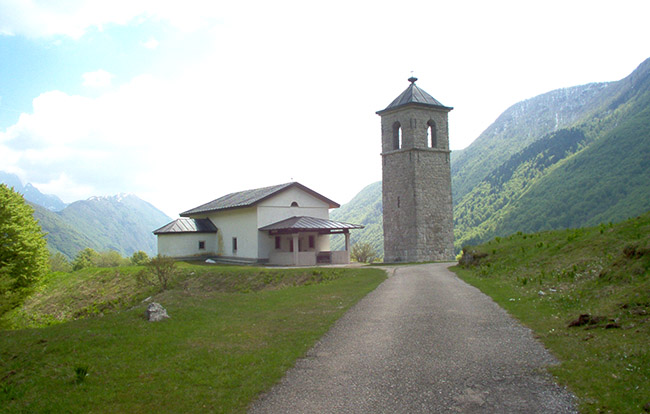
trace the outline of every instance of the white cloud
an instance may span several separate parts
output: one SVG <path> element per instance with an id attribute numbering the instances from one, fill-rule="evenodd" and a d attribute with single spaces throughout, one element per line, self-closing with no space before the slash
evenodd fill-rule
<path id="1" fill-rule="evenodd" d="M 155 49 L 159 46 L 159 42 L 153 37 L 151 37 L 146 41 L 141 43 L 145 48 L 150 49 Z"/>
<path id="2" fill-rule="evenodd" d="M 101 69 L 99 70 L 82 74 L 83 86 L 95 88 L 102 88 L 110 86 L 112 79 L 114 75 L 104 70 Z"/>
<path id="3" fill-rule="evenodd" d="M 61 35 L 79 39 L 93 26 L 101 31 L 105 25 L 114 24 L 125 25 L 131 22 L 139 23 L 146 19 L 163 20 L 182 30 L 191 31 L 215 21 L 222 8 L 218 3 L 208 0 L 186 1 L 182 3 L 172 0 L 114 0 L 108 1 L 86 0 L 54 1 L 22 0 L 3 0 L 0 4 L 0 34 L 11 35 L 20 35 L 32 38 L 47 37 Z"/>

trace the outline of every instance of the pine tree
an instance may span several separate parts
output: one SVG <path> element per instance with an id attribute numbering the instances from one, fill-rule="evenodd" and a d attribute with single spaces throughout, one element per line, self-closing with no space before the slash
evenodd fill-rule
<path id="1" fill-rule="evenodd" d="M 20 305 L 32 291 L 35 285 L 47 272 L 49 255 L 46 245 L 46 241 L 39 225 L 33 216 L 33 210 L 25 201 L 22 196 L 4 184 L 0 184 L 0 317 L 8 311 Z"/>

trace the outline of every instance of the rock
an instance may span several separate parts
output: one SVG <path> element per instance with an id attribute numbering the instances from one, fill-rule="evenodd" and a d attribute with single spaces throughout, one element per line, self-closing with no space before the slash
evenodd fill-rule
<path id="1" fill-rule="evenodd" d="M 161 321 L 165 319 L 170 318 L 167 313 L 166 309 L 158 303 L 154 302 L 149 304 L 145 312 L 145 316 L 148 321 L 152 322 L 156 322 Z"/>
<path id="2" fill-rule="evenodd" d="M 205 263 L 214 264 L 217 262 L 212 259 L 207 259 L 206 258 Z"/>
<path id="3" fill-rule="evenodd" d="M 546 294 L 544 291 L 540 290 L 539 292 L 538 290 L 538 295 L 541 296 L 545 296 Z"/>
<path id="4" fill-rule="evenodd" d="M 568 327 L 574 327 L 581 326 L 585 325 L 589 323 L 591 319 L 591 315 L 589 314 L 582 314 L 575 320 L 569 323 Z"/>

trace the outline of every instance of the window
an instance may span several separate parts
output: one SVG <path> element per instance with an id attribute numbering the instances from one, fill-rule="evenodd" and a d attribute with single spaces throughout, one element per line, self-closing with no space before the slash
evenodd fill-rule
<path id="1" fill-rule="evenodd" d="M 393 149 L 396 150 L 401 148 L 402 146 L 402 130 L 401 125 L 398 121 L 393 124 Z"/>
<path id="2" fill-rule="evenodd" d="M 294 200 L 291 204 L 291 207 L 299 207 L 299 204 L 295 201 Z"/>
<path id="3" fill-rule="evenodd" d="M 199 240 L 198 245 L 199 250 L 204 250 L 205 248 L 205 241 L 200 241 Z"/>
<path id="4" fill-rule="evenodd" d="M 281 237 L 279 236 L 275 236 L 275 249 L 279 250 L 280 248 L 281 250 Z"/>
<path id="5" fill-rule="evenodd" d="M 291 239 L 290 242 L 290 252 L 293 252 L 294 250 L 294 246 L 293 239 Z"/>
<path id="6" fill-rule="evenodd" d="M 234 237 L 232 239 L 232 249 L 233 253 L 236 253 L 237 251 L 238 246 L 237 245 L 237 239 L 238 238 Z"/>
<path id="7" fill-rule="evenodd" d="M 435 122 L 433 120 L 429 120 L 427 124 L 427 140 L 430 145 L 431 148 L 435 148 L 438 146 L 437 139 L 437 130 Z"/>
<path id="8" fill-rule="evenodd" d="M 309 238 L 309 247 L 310 249 L 314 249 L 315 247 L 315 237 L 312 235 L 310 235 Z"/>
<path id="9" fill-rule="evenodd" d="M 397 200 L 397 208 L 400 208 L 400 198 L 398 195 Z"/>

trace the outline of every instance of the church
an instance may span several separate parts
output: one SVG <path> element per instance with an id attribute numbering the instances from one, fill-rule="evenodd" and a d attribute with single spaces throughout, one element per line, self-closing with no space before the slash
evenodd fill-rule
<path id="1" fill-rule="evenodd" d="M 181 213 L 179 218 L 154 231 L 157 238 L 159 255 L 187 259 L 200 257 L 232 262 L 292 266 L 310 266 L 320 264 L 346 264 L 350 262 L 350 230 L 364 228 L 360 225 L 333 221 L 329 219 L 329 209 L 341 207 L 337 203 L 296 181 L 273 186 L 231 193 Z M 330 234 L 343 234 L 345 238 L 345 247 L 343 251 L 330 251 Z"/>

